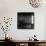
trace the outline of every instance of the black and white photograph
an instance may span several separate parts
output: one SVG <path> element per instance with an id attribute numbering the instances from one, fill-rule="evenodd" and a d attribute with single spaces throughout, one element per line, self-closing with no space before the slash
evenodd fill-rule
<path id="1" fill-rule="evenodd" d="M 17 28 L 20 29 L 34 29 L 34 12 L 18 12 L 17 15 Z"/>

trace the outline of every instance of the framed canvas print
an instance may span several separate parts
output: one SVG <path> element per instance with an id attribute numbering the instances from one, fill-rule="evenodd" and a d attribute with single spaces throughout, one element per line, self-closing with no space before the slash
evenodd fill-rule
<path id="1" fill-rule="evenodd" d="M 34 29 L 34 12 L 17 12 L 17 29 Z"/>

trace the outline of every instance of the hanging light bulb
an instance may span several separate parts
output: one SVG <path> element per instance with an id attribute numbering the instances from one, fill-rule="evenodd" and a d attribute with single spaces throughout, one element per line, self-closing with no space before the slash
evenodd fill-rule
<path id="1" fill-rule="evenodd" d="M 32 5 L 32 7 L 37 8 L 41 6 L 43 4 L 43 0 L 29 0 L 30 5 Z"/>

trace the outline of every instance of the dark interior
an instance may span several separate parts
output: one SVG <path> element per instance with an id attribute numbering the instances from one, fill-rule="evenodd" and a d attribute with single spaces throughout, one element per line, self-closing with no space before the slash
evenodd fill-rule
<path id="1" fill-rule="evenodd" d="M 33 16 L 33 19 L 34 19 L 34 13 L 33 12 L 18 12 L 18 14 L 17 14 L 18 16 L 17 16 L 17 27 L 18 29 L 34 29 L 34 23 L 32 24 L 32 16 Z M 34 20 L 33 21 L 34 21 Z"/>

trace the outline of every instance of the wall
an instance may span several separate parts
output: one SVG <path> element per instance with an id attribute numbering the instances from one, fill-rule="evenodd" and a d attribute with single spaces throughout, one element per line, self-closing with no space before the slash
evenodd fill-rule
<path id="1" fill-rule="evenodd" d="M 45 26 L 46 28 L 45 23 L 45 17 L 46 13 L 44 12 L 46 12 L 46 8 L 43 7 L 37 8 L 30 7 L 32 6 L 30 5 L 28 0 L 0 0 L 0 20 L 2 16 L 3 19 L 4 16 L 8 17 L 12 17 L 13 19 L 12 25 L 10 31 L 7 32 L 11 34 L 9 35 L 11 35 L 18 40 L 26 40 L 30 38 L 28 37 L 32 37 L 35 33 L 37 35 L 37 39 L 42 40 L 46 40 L 45 35 L 46 34 L 45 31 Z M 17 12 L 34 12 L 35 14 L 35 29 L 25 30 L 18 30 L 17 27 Z M 4 37 L 2 37 L 2 32 L 4 35 L 3 31 L 0 31 L 0 36 L 1 34 L 0 39 L 4 39 Z"/>

